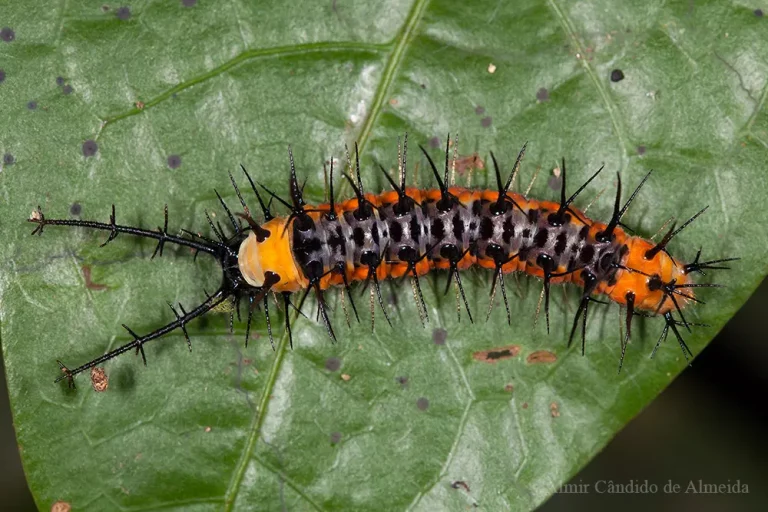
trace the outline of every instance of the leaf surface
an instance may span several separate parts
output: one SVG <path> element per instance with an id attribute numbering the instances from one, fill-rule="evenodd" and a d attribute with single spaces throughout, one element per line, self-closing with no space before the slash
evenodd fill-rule
<path id="1" fill-rule="evenodd" d="M 114 202 L 119 222 L 153 228 L 161 224 L 163 204 L 168 204 L 171 228 L 206 232 L 205 210 L 225 222 L 214 188 L 234 207 L 238 202 L 226 176 L 241 164 L 272 190 L 287 191 L 287 146 L 291 143 L 308 198 L 320 203 L 324 196 L 323 162 L 344 157 L 344 143 L 360 142 L 367 191 L 386 188 L 375 164 L 395 168 L 397 136 L 409 133 L 409 168 L 422 186 L 430 182 L 415 143 L 428 146 L 437 160 L 449 132 L 460 132 L 460 156 L 476 154 L 487 164 L 492 149 L 508 172 L 522 143 L 530 142 L 517 188 L 523 191 L 538 169 L 531 197 L 556 199 L 552 169 L 566 156 L 572 191 L 603 163 L 607 169 L 577 201 L 582 209 L 605 187 L 588 214 L 608 220 L 618 171 L 630 191 L 650 168 L 656 170 L 624 221 L 641 235 L 652 236 L 672 215 L 682 221 L 707 204 L 710 210 L 672 242 L 670 252 L 689 262 L 701 246 L 707 259 L 741 256 L 731 272 L 714 272 L 702 280 L 729 285 L 699 294 L 708 303 L 687 309 L 689 320 L 711 324 L 684 335 L 697 354 L 742 304 L 768 271 L 764 168 L 768 155 L 766 20 L 734 2 L 634 2 L 421 2 L 325 2 L 303 3 L 137 2 L 119 9 L 98 3 L 6 3 L 3 20 L 0 148 L 5 155 L 0 180 L 3 238 L 0 276 L 2 345 L 18 441 L 30 487 L 41 510 L 61 499 L 81 509 L 286 510 L 465 510 L 476 503 L 488 510 L 530 509 L 540 504 L 591 458 L 686 366 L 672 337 L 648 360 L 663 325 L 657 318 L 637 321 L 623 372 L 617 376 L 620 319 L 616 306 L 591 308 L 586 357 L 565 346 L 578 296 L 553 294 L 551 334 L 533 320 L 542 283 L 526 276 L 507 280 L 514 323 L 509 328 L 500 304 L 485 323 L 491 275 L 478 270 L 465 273 L 464 281 L 477 323 L 458 322 L 453 294 L 442 295 L 446 275 L 438 273 L 423 282 L 431 320 L 423 329 L 408 287 L 382 287 L 394 327 L 387 326 L 379 310 L 371 332 L 366 293 L 354 295 L 363 321 L 346 328 L 338 297 L 332 299 L 338 344 L 330 343 L 308 302 L 307 317 L 294 322 L 294 350 L 288 348 L 280 311 L 271 308 L 278 349 L 272 350 L 262 318 L 247 349 L 243 345 L 244 323 L 229 335 L 227 314 L 212 315 L 190 326 L 191 355 L 180 332 L 146 345 L 148 367 L 128 354 L 108 363 L 109 390 L 95 394 L 81 375 L 77 392 L 53 383 L 59 358 L 73 367 L 130 340 L 121 323 L 142 334 L 174 319 L 166 300 L 191 308 L 219 283 L 217 264 L 179 248 L 149 262 L 154 247 L 123 235 L 102 249 L 105 234 L 51 227 L 40 237 L 30 237 L 29 213 L 39 204 L 50 218 L 106 219 Z M 511 346 L 520 353 L 488 363 L 479 353 Z M 494 186 L 487 165 L 471 174 L 474 187 Z M 623 81 L 611 81 L 613 70 L 622 70 Z"/>

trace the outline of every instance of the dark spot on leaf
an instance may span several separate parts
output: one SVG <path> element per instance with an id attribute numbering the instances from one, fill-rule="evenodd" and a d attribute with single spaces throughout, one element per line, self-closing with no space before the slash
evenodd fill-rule
<path id="1" fill-rule="evenodd" d="M 610 78 L 612 82 L 618 82 L 624 79 L 625 77 L 623 71 L 619 69 L 614 69 L 611 73 Z"/>
<path id="2" fill-rule="evenodd" d="M 343 435 L 339 432 L 332 432 L 330 436 L 331 445 L 332 444 L 338 444 L 341 440 Z"/>
<path id="3" fill-rule="evenodd" d="M 525 402 L 522 404 L 522 408 L 525 409 L 529 408 L 528 407 L 528 403 L 526 402 Z"/>
<path id="4" fill-rule="evenodd" d="M 82 206 L 77 202 L 74 202 L 70 207 L 70 214 L 74 216 L 79 216 L 82 210 Z"/>
<path id="5" fill-rule="evenodd" d="M 65 85 L 62 90 L 62 91 L 64 95 L 68 95 L 72 93 L 73 91 L 73 89 L 71 85 Z"/>
<path id="6" fill-rule="evenodd" d="M 485 108 L 482 106 L 477 106 L 475 109 L 475 113 L 478 115 L 483 115 L 485 112 Z"/>
<path id="7" fill-rule="evenodd" d="M 521 349 L 520 345 L 511 345 L 503 347 L 495 348 L 484 351 L 473 352 L 473 359 L 483 362 L 490 363 L 494 363 L 500 360 L 509 359 L 518 355 Z"/>
<path id="8" fill-rule="evenodd" d="M 340 358 L 334 357 L 329 357 L 325 362 L 325 369 L 331 372 L 335 372 L 339 370 L 342 362 Z"/>
<path id="9" fill-rule="evenodd" d="M 420 86 L 422 89 L 426 89 L 426 85 L 424 84 L 420 84 Z"/>
<path id="10" fill-rule="evenodd" d="M 642 145 L 641 145 L 636 148 L 638 155 L 642 156 L 643 155 L 646 153 L 646 146 Z"/>
<path id="11" fill-rule="evenodd" d="M 482 118 L 481 121 L 481 126 L 486 128 L 491 126 L 492 122 L 492 118 L 489 116 Z"/>
<path id="12" fill-rule="evenodd" d="M 461 488 L 464 489 L 467 493 L 471 492 L 469 486 L 466 482 L 461 480 L 457 480 L 452 483 L 451 486 L 453 489 L 457 489 Z"/>
<path id="13" fill-rule="evenodd" d="M 118 8 L 116 12 L 116 17 L 120 20 L 125 21 L 131 18 L 131 12 L 130 7 L 124 6 L 119 8 Z"/>
<path id="14" fill-rule="evenodd" d="M 758 17 L 763 17 L 763 13 L 762 9 L 755 9 L 754 11 L 754 15 Z"/>
<path id="15" fill-rule="evenodd" d="M 167 164 L 170 169 L 175 169 L 181 166 L 181 157 L 178 155 L 170 155 L 167 159 Z"/>
<path id="16" fill-rule="evenodd" d="M 422 411 L 426 410 L 429 406 L 429 401 L 426 397 L 421 397 L 417 400 L 416 404 L 418 409 Z"/>
<path id="17" fill-rule="evenodd" d="M 513 384 L 509 383 L 505 385 L 504 390 L 505 392 L 509 392 L 510 393 L 514 391 L 514 387 Z"/>
<path id="18" fill-rule="evenodd" d="M 4 70 L 2 69 L 0 69 L 0 83 L 1 83 L 5 80 L 6 74 Z"/>
<path id="19" fill-rule="evenodd" d="M 439 345 L 444 345 L 446 341 L 448 332 L 442 328 L 437 328 L 433 330 L 432 337 L 434 344 Z"/>
<path id="20" fill-rule="evenodd" d="M 537 91 L 536 96 L 537 100 L 541 102 L 545 102 L 549 101 L 550 95 L 549 97 L 549 93 L 547 89 L 542 87 Z"/>
<path id="21" fill-rule="evenodd" d="M 396 380 L 402 387 L 406 387 L 408 383 L 408 377 L 404 376 L 398 376 L 397 378 L 396 376 Z"/>
<path id="22" fill-rule="evenodd" d="M 55 80 L 57 85 L 60 86 L 64 85 L 65 80 L 64 79 L 62 76 L 58 76 Z"/>
<path id="23" fill-rule="evenodd" d="M 27 104 L 27 108 L 30 110 L 36 110 L 38 105 L 36 101 L 29 101 Z"/>
<path id="24" fill-rule="evenodd" d="M 106 5 L 102 5 L 101 8 L 103 12 L 108 12 L 110 10 L 110 6 Z"/>
<path id="25" fill-rule="evenodd" d="M 526 361 L 530 364 L 553 363 L 557 360 L 556 354 L 546 350 L 541 350 L 530 353 Z"/>
<path id="26" fill-rule="evenodd" d="M 14 156 L 10 153 L 5 153 L 3 157 L 3 164 L 6 165 L 12 165 L 15 161 L 15 160 Z"/>
<path id="27" fill-rule="evenodd" d="M 433 137 L 429 140 L 429 144 L 431 148 L 437 148 L 441 146 L 440 141 L 441 140 L 437 137 Z"/>
<path id="28" fill-rule="evenodd" d="M 11 42 L 15 40 L 15 33 L 11 28 L 7 27 L 3 27 L 0 31 L 0 39 L 1 39 L 6 42 Z"/>
<path id="29" fill-rule="evenodd" d="M 552 175 L 548 180 L 548 187 L 552 189 L 552 190 L 559 191 L 561 187 L 561 179 L 557 176 Z"/>
<path id="30" fill-rule="evenodd" d="M 98 149 L 98 144 L 93 140 L 89 139 L 83 143 L 82 148 L 82 152 L 85 157 L 89 157 L 93 156 L 97 153 Z"/>

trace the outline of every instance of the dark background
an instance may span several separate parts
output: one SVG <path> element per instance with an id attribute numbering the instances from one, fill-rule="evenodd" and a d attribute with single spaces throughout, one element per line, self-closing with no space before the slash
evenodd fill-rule
<path id="1" fill-rule="evenodd" d="M 765 434 L 768 385 L 765 369 L 768 365 L 768 281 L 764 281 L 752 297 L 688 369 L 644 411 L 627 426 L 571 483 L 590 487 L 590 492 L 583 494 L 555 494 L 541 509 L 548 512 L 563 510 L 621 508 L 626 512 L 654 507 L 658 510 L 701 511 L 732 509 L 743 510 L 764 510 L 768 494 L 763 484 L 768 474 L 768 441 Z M 4 372 L 0 364 L 0 497 L 6 510 L 35 510 L 21 467 L 12 425 Z M 670 481 L 684 489 L 691 483 L 722 484 L 740 482 L 748 487 L 748 494 L 720 494 L 664 493 L 664 485 Z M 657 493 L 612 494 L 596 492 L 595 486 L 606 490 L 610 480 L 615 484 L 645 483 L 658 485 Z"/>

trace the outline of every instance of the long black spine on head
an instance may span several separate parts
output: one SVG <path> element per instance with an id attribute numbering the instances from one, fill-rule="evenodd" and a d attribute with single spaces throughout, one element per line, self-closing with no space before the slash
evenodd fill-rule
<path id="1" fill-rule="evenodd" d="M 218 199 L 227 213 L 235 233 L 231 238 L 227 238 L 220 227 L 216 227 L 206 213 L 208 221 L 220 241 L 214 240 L 182 230 L 190 238 L 168 234 L 168 208 L 164 208 L 164 226 L 155 231 L 117 224 L 114 205 L 113 205 L 109 223 L 91 221 L 64 219 L 47 219 L 39 207 L 29 220 L 38 225 L 32 233 L 41 235 L 45 227 L 50 226 L 80 227 L 109 232 L 109 237 L 103 246 L 115 239 L 119 233 L 156 240 L 158 244 L 152 256 L 163 253 L 163 248 L 167 243 L 191 248 L 198 252 L 210 254 L 218 260 L 223 270 L 223 283 L 213 295 L 207 295 L 207 300 L 188 312 L 180 303 L 178 310 L 171 304 L 175 320 L 145 335 L 139 335 L 124 324 L 124 328 L 134 337 L 132 341 L 121 346 L 74 369 L 70 369 L 60 362 L 58 362 L 63 374 L 55 382 L 67 379 L 70 385 L 74 386 L 74 376 L 131 350 L 137 350 L 146 365 L 146 355 L 144 351 L 144 344 L 177 329 L 181 330 L 191 351 L 191 341 L 186 327 L 190 321 L 203 315 L 231 297 L 238 303 L 242 296 L 248 296 L 251 303 L 262 300 L 271 287 L 279 281 L 280 277 L 267 270 L 264 285 L 258 289 L 245 283 L 237 268 L 237 250 L 240 242 L 243 238 L 242 230 L 220 195 L 216 193 Z M 235 186 L 235 191 L 246 213 L 238 216 L 250 218 L 249 211 L 239 191 Z M 261 229 L 257 225 L 253 231 Z"/>

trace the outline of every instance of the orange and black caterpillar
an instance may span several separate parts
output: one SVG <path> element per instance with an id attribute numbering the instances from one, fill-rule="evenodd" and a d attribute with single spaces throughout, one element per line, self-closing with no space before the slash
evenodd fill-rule
<path id="1" fill-rule="evenodd" d="M 360 280 L 373 287 L 387 320 L 378 284 L 385 278 L 411 278 L 422 322 L 427 314 L 418 278 L 435 269 L 449 270 L 448 287 L 455 280 L 471 322 L 472 318 L 461 282 L 461 271 L 476 265 L 493 270 L 490 307 L 498 284 L 501 290 L 509 323 L 511 319 L 503 277 L 510 272 L 524 272 L 543 279 L 545 313 L 549 330 L 549 291 L 552 284 L 571 282 L 583 288 L 569 339 L 569 346 L 580 323 L 583 354 L 588 306 L 599 295 L 626 307 L 626 329 L 619 366 L 621 370 L 634 316 L 662 316 L 665 324 L 653 354 L 672 329 L 686 360 L 692 355 L 677 327 L 697 325 L 687 321 L 681 312 L 688 302 L 697 302 L 692 289 L 719 285 L 691 283 L 691 273 L 728 268 L 718 265 L 738 258 L 700 261 L 700 249 L 692 263 L 684 264 L 666 252 L 669 241 L 706 210 L 702 209 L 678 228 L 673 225 L 658 244 L 626 233 L 620 221 L 651 172 L 647 174 L 622 206 L 620 175 L 612 216 L 607 224 L 591 220 L 571 203 L 602 170 L 598 170 L 572 195 L 566 198 L 566 168 L 563 160 L 560 202 L 540 201 L 508 191 L 526 150 L 524 145 L 508 178 L 504 183 L 492 152 L 498 190 L 474 190 L 448 186 L 450 137 L 446 148 L 445 173 L 442 179 L 429 153 L 420 145 L 439 187 L 427 190 L 406 187 L 407 135 L 398 159 L 399 185 L 381 168 L 394 190 L 377 195 L 364 193 L 356 148 L 356 180 L 345 173 L 356 197 L 339 203 L 334 201 L 332 163 L 328 190 L 331 203 L 312 206 L 305 204 L 290 149 L 290 201 L 261 186 L 264 191 L 290 211 L 288 216 L 274 216 L 249 175 L 243 170 L 263 212 L 264 222 L 255 220 L 231 174 L 230 178 L 244 212 L 233 214 L 217 192 L 217 196 L 234 231 L 231 237 L 206 214 L 214 239 L 183 230 L 183 236 L 169 235 L 167 206 L 164 227 L 154 231 L 116 224 L 114 204 L 109 223 L 45 218 L 39 207 L 29 220 L 38 224 L 33 233 L 41 234 L 46 225 L 78 226 L 110 232 L 107 243 L 121 233 L 158 240 L 153 257 L 169 242 L 215 256 L 224 271 L 221 287 L 192 311 L 172 307 L 176 320 L 141 337 L 124 325 L 134 340 L 72 370 L 59 361 L 64 378 L 72 385 L 74 376 L 135 348 L 146 364 L 143 344 L 176 329 L 181 329 L 191 350 L 186 324 L 232 298 L 239 315 L 240 301 L 247 299 L 246 346 L 255 307 L 263 303 L 270 338 L 272 342 L 267 296 L 270 291 L 282 296 L 285 307 L 285 326 L 290 338 L 289 307 L 299 311 L 310 291 L 316 296 L 320 316 L 331 339 L 336 340 L 323 292 L 332 286 L 344 286 L 351 302 L 350 284 Z M 291 295 L 302 292 L 298 305 L 293 304 Z M 356 317 L 358 309 L 350 302 Z"/>

